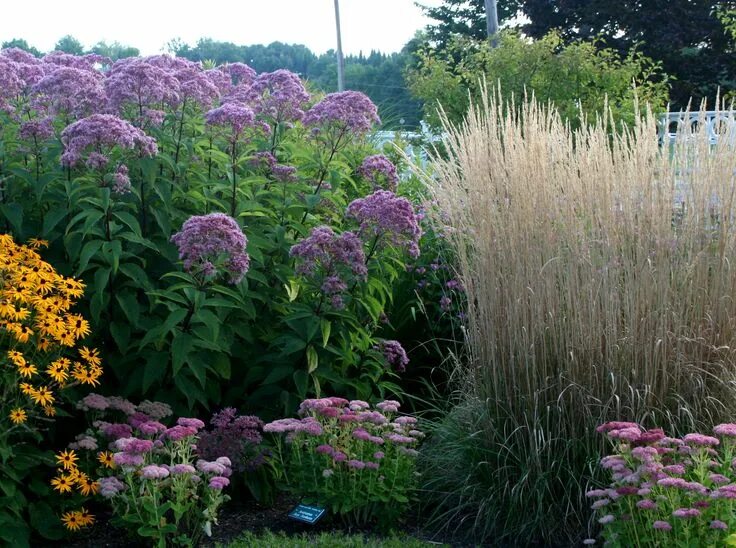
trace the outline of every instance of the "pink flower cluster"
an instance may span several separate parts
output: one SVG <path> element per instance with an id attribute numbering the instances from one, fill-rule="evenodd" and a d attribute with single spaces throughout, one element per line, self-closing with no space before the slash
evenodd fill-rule
<path id="1" fill-rule="evenodd" d="M 417 419 L 409 416 L 394 417 L 400 406 L 398 402 L 391 400 L 379 402 L 372 411 L 368 403 L 360 400 L 349 401 L 338 396 L 303 400 L 298 412 L 302 419 L 280 419 L 264 425 L 264 432 L 289 433 L 289 440 L 292 444 L 307 443 L 314 455 L 326 456 L 324 464 L 330 472 L 324 477 L 332 477 L 335 466 L 342 465 L 355 470 L 378 470 L 387 450 L 402 451 L 403 455 L 416 456 L 416 451 L 409 446 L 416 446 L 425 435 L 416 428 Z M 305 439 L 298 436 L 302 433 L 306 434 Z"/>
<path id="2" fill-rule="evenodd" d="M 371 156 L 367 156 L 357 170 L 359 174 L 371 183 L 375 189 L 383 189 L 395 192 L 399 181 L 399 179 L 396 166 L 384 155 L 375 155 Z"/>
<path id="3" fill-rule="evenodd" d="M 722 538 L 721 533 L 736 526 L 732 506 L 736 493 L 736 424 L 720 424 L 713 429 L 715 436 L 691 433 L 679 438 L 667 437 L 661 428 L 645 430 L 638 423 L 614 421 L 598 426 L 597 431 L 604 434 L 616 444 L 617 453 L 601 458 L 600 466 L 611 474 L 612 483 L 606 488 L 590 490 L 586 495 L 594 500 L 591 509 L 606 512 L 597 521 L 603 525 L 610 525 L 610 529 L 604 529 L 604 538 L 616 538 L 625 544 L 634 543 L 636 538 L 647 536 L 651 530 L 670 533 L 676 537 L 664 537 L 658 542 L 674 544 L 679 540 L 688 538 L 697 545 L 711 544 Z"/>

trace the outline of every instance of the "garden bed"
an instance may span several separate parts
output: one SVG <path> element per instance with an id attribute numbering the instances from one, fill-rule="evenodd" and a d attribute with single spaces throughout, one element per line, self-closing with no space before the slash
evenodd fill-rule
<path id="1" fill-rule="evenodd" d="M 230 504 L 225 507 L 211 538 L 202 545 L 209 547 L 220 546 L 290 546 L 283 543 L 287 538 L 295 546 L 317 545 L 352 546 L 399 546 L 406 547 L 426 545 L 446 546 L 450 545 L 447 539 L 438 539 L 421 530 L 415 519 L 411 519 L 402 529 L 402 536 L 398 537 L 368 528 L 360 529 L 346 529 L 333 520 L 325 519 L 314 525 L 305 524 L 288 518 L 287 513 L 297 504 L 294 498 L 280 497 L 273 506 L 263 506 L 254 501 L 242 504 Z M 98 518 L 102 524 L 80 533 L 72 541 L 68 540 L 45 544 L 50 547 L 62 546 L 70 548 L 131 548 L 141 546 L 140 540 L 132 537 L 124 530 L 108 524 L 109 515 L 100 514 Z M 451 546 L 463 546 L 453 542 Z"/>

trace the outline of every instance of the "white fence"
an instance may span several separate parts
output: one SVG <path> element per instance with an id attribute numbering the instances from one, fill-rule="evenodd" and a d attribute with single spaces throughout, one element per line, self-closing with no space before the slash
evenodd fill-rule
<path id="1" fill-rule="evenodd" d="M 723 111 L 709 111 L 702 113 L 697 111 L 691 112 L 670 112 L 662 116 L 659 129 L 660 141 L 664 144 L 665 140 L 671 143 L 676 137 L 678 130 L 687 129 L 682 126 L 689 126 L 690 133 L 703 129 L 699 126 L 704 125 L 708 136 L 712 144 L 715 144 L 721 135 L 725 134 L 730 128 L 736 124 L 736 112 L 725 110 Z"/>

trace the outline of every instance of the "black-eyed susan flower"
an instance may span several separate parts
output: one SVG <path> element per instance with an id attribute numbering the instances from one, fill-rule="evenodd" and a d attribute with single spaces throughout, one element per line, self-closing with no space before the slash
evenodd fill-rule
<path id="1" fill-rule="evenodd" d="M 65 450 L 57 454 L 56 459 L 58 465 L 62 466 L 66 470 L 71 470 L 76 468 L 76 463 L 78 459 L 76 453 L 72 450 Z"/>
<path id="2" fill-rule="evenodd" d="M 90 365 L 100 366 L 102 361 L 99 355 L 99 351 L 96 349 L 89 349 L 85 346 L 82 346 L 79 351 L 80 356 Z"/>
<path id="3" fill-rule="evenodd" d="M 80 473 L 76 480 L 76 484 L 78 489 L 82 495 L 87 496 L 97 494 L 99 487 L 99 483 L 91 479 L 85 474 Z"/>
<path id="4" fill-rule="evenodd" d="M 65 319 L 67 328 L 76 338 L 81 338 L 87 335 L 91 332 L 89 322 L 82 316 L 78 314 L 68 314 Z"/>
<path id="5" fill-rule="evenodd" d="M 30 363 L 26 363 L 20 366 L 17 366 L 17 369 L 20 375 L 25 378 L 30 378 L 34 375 L 38 373 L 38 370 L 36 366 Z"/>
<path id="6" fill-rule="evenodd" d="M 83 526 L 81 516 L 79 512 L 74 512 L 70 511 L 63 514 L 61 520 L 66 528 L 71 531 L 77 531 Z"/>
<path id="7" fill-rule="evenodd" d="M 87 384 L 91 386 L 96 386 L 100 384 L 98 379 L 99 375 L 95 375 L 92 371 L 86 368 L 82 367 L 75 367 L 72 373 L 72 377 L 76 380 L 82 384 Z"/>
<path id="8" fill-rule="evenodd" d="M 57 286 L 63 295 L 70 297 L 77 298 L 83 296 L 84 284 L 79 281 L 72 278 L 63 278 Z"/>
<path id="9" fill-rule="evenodd" d="M 58 360 L 49 364 L 46 370 L 46 374 L 50 377 L 56 382 L 60 384 L 64 384 L 68 378 L 68 372 Z"/>
<path id="10" fill-rule="evenodd" d="M 19 387 L 21 391 L 24 395 L 30 396 L 31 394 L 35 392 L 35 388 L 29 383 L 23 382 L 19 384 Z"/>
<path id="11" fill-rule="evenodd" d="M 51 405 L 47 405 L 42 407 L 44 414 L 48 417 L 52 417 L 56 416 L 56 408 Z"/>
<path id="12" fill-rule="evenodd" d="M 32 249 L 38 249 L 42 247 L 46 248 L 49 246 L 49 242 L 46 240 L 34 238 L 30 238 L 28 241 L 28 246 Z"/>
<path id="13" fill-rule="evenodd" d="M 95 519 L 94 515 L 85 508 L 81 508 L 78 512 L 78 516 L 83 526 L 89 526 L 95 523 Z"/>
<path id="14" fill-rule="evenodd" d="M 71 493 L 74 482 L 68 475 L 61 474 L 51 480 L 51 484 L 54 490 L 58 491 L 60 493 Z"/>
<path id="15" fill-rule="evenodd" d="M 12 422 L 17 425 L 25 423 L 27 419 L 26 411 L 21 408 L 15 408 L 9 413 L 9 417 Z"/>
<path id="16" fill-rule="evenodd" d="M 109 468 L 114 468 L 113 454 L 107 450 L 102 452 L 98 453 L 97 459 L 104 467 Z"/>
<path id="17" fill-rule="evenodd" d="M 26 362 L 24 356 L 20 351 L 12 350 L 7 353 L 9 360 L 17 366 L 24 365 Z"/>
<path id="18" fill-rule="evenodd" d="M 47 386 L 42 386 L 37 389 L 34 388 L 30 395 L 31 399 L 37 404 L 45 407 L 50 405 L 54 403 L 55 399 L 52 392 Z"/>

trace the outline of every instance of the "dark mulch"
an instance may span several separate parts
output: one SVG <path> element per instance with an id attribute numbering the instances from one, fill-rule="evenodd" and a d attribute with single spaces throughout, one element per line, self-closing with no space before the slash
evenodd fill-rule
<path id="1" fill-rule="evenodd" d="M 226 546 L 231 541 L 241 536 L 244 532 L 249 531 L 257 533 L 265 529 L 290 535 L 339 531 L 350 533 L 360 533 L 380 539 L 381 534 L 372 529 L 347 529 L 338 522 L 324 519 L 314 525 L 305 524 L 288 518 L 288 513 L 296 504 L 298 500 L 287 497 L 281 497 L 270 507 L 260 505 L 254 501 L 245 502 L 240 504 L 232 503 L 225 506 L 220 515 L 218 526 L 213 527 L 213 537 L 204 541 L 203 546 L 210 548 L 219 543 Z M 56 542 L 48 542 L 36 546 L 47 548 L 138 548 L 148 546 L 137 538 L 129 537 L 127 531 L 113 527 L 109 522 L 110 516 L 99 512 L 97 516 L 98 521 L 93 528 L 79 533 L 67 540 Z M 421 531 L 415 518 L 401 527 L 402 532 L 416 538 L 439 543 L 446 543 L 457 547 L 462 545 L 439 538 L 432 538 Z"/>

